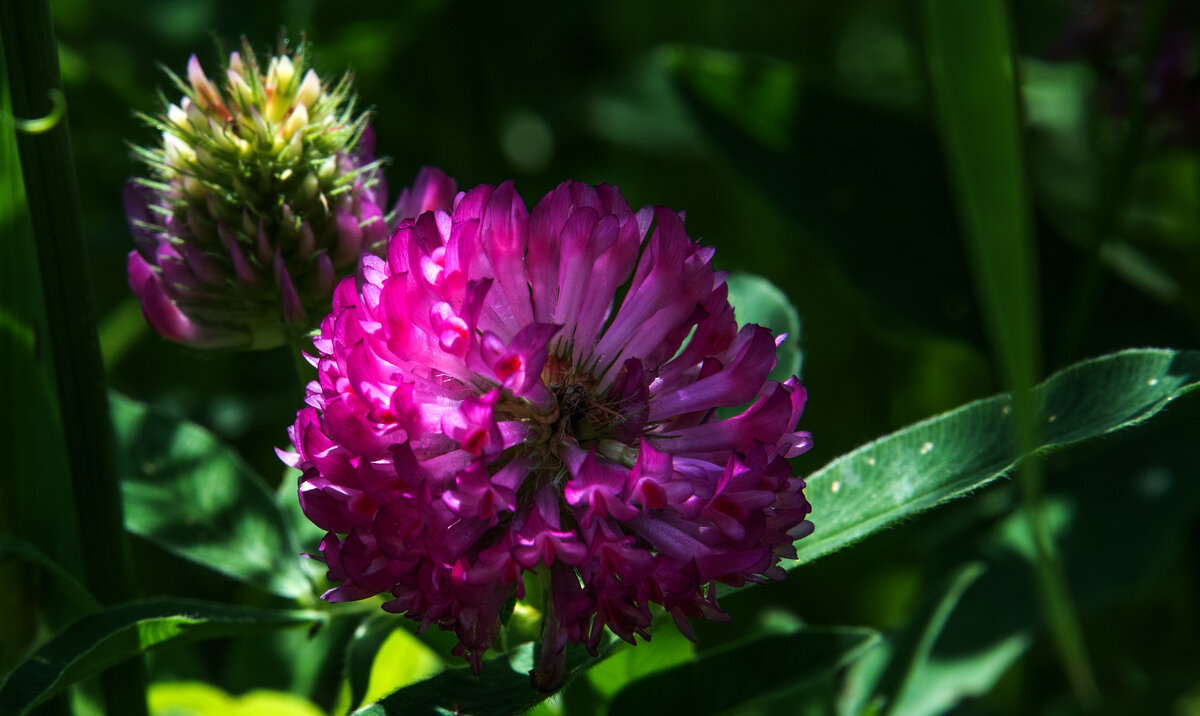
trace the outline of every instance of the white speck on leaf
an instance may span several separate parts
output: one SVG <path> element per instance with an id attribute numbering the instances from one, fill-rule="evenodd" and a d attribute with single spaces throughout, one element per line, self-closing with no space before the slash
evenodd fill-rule
<path id="1" fill-rule="evenodd" d="M 871 457 L 867 457 L 867 463 L 869 466 L 873 466 L 877 463 L 876 462 L 875 458 Z"/>
<path id="2" fill-rule="evenodd" d="M 934 446 L 932 442 L 925 442 L 922 446 L 919 451 L 921 455 L 926 455 L 932 450 Z"/>
<path id="3" fill-rule="evenodd" d="M 832 493 L 836 493 L 840 491 L 841 485 L 841 481 L 835 480 L 830 484 L 830 489 Z"/>
<path id="4" fill-rule="evenodd" d="M 1159 380 L 1156 378 L 1151 378 L 1147 380 L 1147 385 L 1150 386 L 1155 386 L 1158 384 Z"/>

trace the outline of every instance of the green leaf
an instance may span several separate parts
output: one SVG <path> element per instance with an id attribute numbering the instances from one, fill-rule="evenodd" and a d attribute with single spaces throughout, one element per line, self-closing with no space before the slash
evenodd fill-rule
<path id="1" fill-rule="evenodd" d="M 445 663 L 437 651 L 424 643 L 398 622 L 394 616 L 383 612 L 378 612 L 360 622 L 346 646 L 343 664 L 343 691 L 345 699 L 344 711 L 373 703 L 394 691 L 430 677 L 445 668 Z"/>
<path id="2" fill-rule="evenodd" d="M 587 677 L 597 694 L 611 699 L 626 685 L 650 675 L 690 661 L 695 657 L 695 646 L 675 628 L 666 626 L 665 620 L 659 618 L 651 641 L 633 645 L 623 644 L 610 656 L 587 672 Z"/>
<path id="3" fill-rule="evenodd" d="M 998 0 L 977 0 L 971 4 L 925 0 L 922 6 L 931 86 L 942 143 L 979 294 L 995 351 L 1004 370 L 1007 387 L 1023 391 L 1036 380 L 1038 321 L 1034 256 L 1025 193 L 1021 141 L 1013 63 L 1008 34 L 1006 7 Z"/>
<path id="4" fill-rule="evenodd" d="M 377 654 L 385 641 L 396 626 L 394 617 L 381 612 L 369 617 L 360 622 L 346 646 L 342 667 L 344 679 L 343 690 L 346 694 L 345 711 L 362 704 L 367 693 L 373 665 Z M 375 701 L 382 695 L 376 695 Z"/>
<path id="5" fill-rule="evenodd" d="M 153 410 L 142 404 L 113 393 L 111 400 L 127 529 L 177 555 L 285 597 L 298 598 L 311 596 L 313 588 L 301 564 L 300 550 L 286 520 L 262 481 L 240 458 L 206 430 L 189 422 Z"/>
<path id="6" fill-rule="evenodd" d="M 165 682 L 152 684 L 147 692 L 151 713 L 169 716 L 323 716 L 323 712 L 308 700 L 290 693 L 266 690 L 256 690 L 239 697 L 231 695 L 216 687 L 196 682 Z"/>
<path id="7" fill-rule="evenodd" d="M 158 646 L 187 643 L 203 639 L 242 635 L 277 629 L 309 626 L 323 622 L 324 614 L 308 611 L 279 611 L 245 608 L 179 598 L 159 598 L 122 604 L 87 616 L 70 625 L 17 666 L 0 686 L 0 714 L 19 716 L 79 680 Z"/>
<path id="8" fill-rule="evenodd" d="M 699 655 L 695 661 L 672 668 L 631 684 L 619 693 L 612 706 L 611 713 L 716 713 L 737 707 L 753 699 L 767 697 L 779 691 L 796 688 L 854 661 L 876 643 L 879 634 L 869 629 L 830 628 L 808 630 L 786 635 L 771 635 Z"/>
<path id="9" fill-rule="evenodd" d="M 784 564 L 788 568 L 819 558 L 901 520 L 968 493 L 1009 472 L 1022 458 L 1015 450 L 1010 397 L 1003 395 L 977 401 L 895 432 L 839 457 L 807 478 L 815 533 L 797 542 L 799 561 Z M 1148 420 L 1171 401 L 1200 386 L 1200 352 L 1163 349 L 1132 349 L 1076 364 L 1054 375 L 1035 390 L 1042 441 L 1039 452 L 1100 436 Z"/>
<path id="10" fill-rule="evenodd" d="M 928 699 L 937 701 L 938 693 L 916 688 L 917 676 L 927 663 L 934 645 L 949 618 L 965 592 L 985 571 L 980 563 L 970 563 L 959 568 L 936 592 L 936 598 L 930 600 L 904 628 L 894 635 L 890 635 L 852 667 L 840 711 L 847 714 L 858 714 L 877 704 L 888 714 L 918 714 L 939 713 L 945 704 L 940 703 L 931 709 Z"/>
<path id="11" fill-rule="evenodd" d="M 738 323 L 742 325 L 754 323 L 768 328 L 777 336 L 786 333 L 787 338 L 778 350 L 778 363 L 770 376 L 771 380 L 783 381 L 792 376 L 801 374 L 802 364 L 802 352 L 800 348 L 801 324 L 799 315 L 785 293 L 769 281 L 757 275 L 735 271 L 727 280 L 730 304 L 734 306 Z"/>
<path id="12" fill-rule="evenodd" d="M 394 627 L 386 637 L 376 654 L 370 669 L 368 683 L 360 703 L 372 703 L 399 689 L 430 677 L 443 669 L 445 663 L 436 653 L 403 627 Z"/>
<path id="13" fill-rule="evenodd" d="M 425 714 L 469 713 L 475 716 L 507 716 L 523 713 L 549 698 L 552 694 L 540 692 L 531 686 L 529 672 L 535 662 L 533 643 L 526 643 L 505 655 L 485 661 L 481 675 L 476 678 L 467 667 L 449 668 L 429 679 L 398 690 L 374 704 L 354 712 L 354 716 L 381 716 Z M 613 646 L 612 639 L 600 646 L 598 656 L 592 657 L 581 647 L 568 645 L 566 655 L 566 680 L 570 680 L 605 657 Z"/>

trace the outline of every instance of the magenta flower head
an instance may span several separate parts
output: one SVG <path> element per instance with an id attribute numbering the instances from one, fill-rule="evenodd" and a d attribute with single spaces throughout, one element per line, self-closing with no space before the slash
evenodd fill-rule
<path id="1" fill-rule="evenodd" d="M 810 448 L 810 435 L 796 430 L 807 394 L 795 376 L 781 383 L 768 380 L 779 340 L 759 325 L 737 326 L 724 279 L 711 265 L 714 251 L 688 239 L 682 216 L 663 207 L 632 211 L 616 188 L 567 182 L 552 191 L 529 212 L 511 184 L 475 187 L 445 206 L 400 224 L 383 257 L 364 255 L 357 275 L 341 281 L 315 343 L 318 374 L 289 434 L 297 452 L 280 455 L 300 470 L 299 497 L 305 514 L 328 533 L 320 546 L 331 580 L 342 583 L 324 596 L 338 602 L 391 593 L 383 608 L 457 633 L 459 653 L 479 672 L 482 655 L 495 641 L 512 598 L 525 596 L 524 575 L 535 573 L 545 593 L 542 660 L 531 676 L 540 688 L 556 687 L 567 641 L 597 649 L 605 626 L 622 639 L 649 638 L 650 604 L 660 604 L 689 636 L 689 618 L 726 619 L 716 600 L 715 583 L 737 585 L 785 576 L 779 560 L 796 557 L 793 541 L 812 532 L 803 480 L 793 477 L 787 459 Z"/>
<path id="2" fill-rule="evenodd" d="M 150 176 L 132 180 L 125 189 L 125 208 L 137 248 L 128 257 L 129 283 L 142 304 L 146 319 L 164 338 L 198 347 L 270 348 L 308 331 L 325 314 L 336 279 L 353 271 L 363 250 L 382 252 L 388 232 L 383 210 L 386 189 L 373 154 L 373 140 L 365 115 L 355 115 L 349 74 L 331 87 L 308 67 L 305 44 L 289 53 L 284 42 L 263 68 L 248 44 L 232 54 L 215 82 L 207 76 L 195 55 L 189 59 L 186 81 L 168 72 L 185 97 L 148 121 L 162 134 L 159 145 L 134 149 L 150 169 Z"/>

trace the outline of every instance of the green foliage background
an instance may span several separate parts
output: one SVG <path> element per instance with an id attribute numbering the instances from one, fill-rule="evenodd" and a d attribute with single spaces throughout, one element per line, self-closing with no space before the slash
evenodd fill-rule
<path id="1" fill-rule="evenodd" d="M 317 68 L 328 76 L 351 68 L 374 127 L 393 196 L 426 164 L 438 165 L 465 186 L 513 179 L 529 204 L 564 179 L 618 184 L 632 205 L 651 203 L 687 210 L 689 234 L 717 247 L 717 268 L 759 274 L 778 286 L 797 307 L 808 407 L 802 422 L 817 445 L 794 464 L 805 475 L 882 434 L 1009 388 L 1011 365 L 987 328 L 997 301 L 1032 329 L 1029 344 L 1037 381 L 1080 360 L 1130 347 L 1195 347 L 1200 336 L 1200 158 L 1195 145 L 1171 140 L 1160 117 L 1138 103 L 1170 30 L 1189 27 L 1200 48 L 1200 24 L 1163 2 L 1139 4 L 1126 28 L 1133 39 L 1113 51 L 1119 71 L 1055 57 L 1081 17 L 1066 0 L 1002 2 L 1016 60 L 1021 143 L 996 160 L 1015 159 L 1036 264 L 1027 314 L 988 291 L 988 265 L 973 264 L 959 173 L 930 68 L 930 0 L 549 3 L 364 0 L 360 2 L 191 0 L 57 1 L 52 2 L 108 383 L 163 417 L 137 423 L 148 432 L 181 418 L 208 428 L 189 439 L 224 441 L 240 456 L 220 453 L 222 474 L 258 473 L 281 497 L 261 522 L 297 524 L 298 551 L 317 551 L 272 446 L 282 446 L 301 396 L 286 350 L 249 354 L 200 353 L 162 341 L 146 327 L 125 283 L 125 257 L 131 246 L 119 198 L 124 180 L 140 170 L 126 144 L 156 140 L 131 114 L 156 109 L 155 87 L 171 92 L 159 63 L 179 71 L 193 51 L 210 68 L 218 61 L 212 37 L 270 47 L 282 31 L 311 40 Z M 1068 712 L 1078 708 L 1044 625 L 1017 483 L 1003 478 L 967 499 L 904 521 L 860 543 L 794 569 L 786 581 L 725 596 L 733 622 L 696 624 L 698 660 L 668 625 L 644 651 L 647 664 L 604 665 L 574 682 L 552 709 L 595 714 L 707 683 L 730 697 L 703 702 L 750 713 L 964 712 Z M 1171 405 L 1151 424 L 1050 455 L 1042 462 L 1044 518 L 1080 617 L 1104 712 L 1195 713 L 1200 707 L 1200 487 L 1195 447 L 1200 405 L 1194 397 Z M 327 710 L 367 693 L 379 649 L 397 622 L 334 617 L 311 639 L 302 629 L 158 649 L 148 663 L 151 682 L 204 681 L 234 695 L 258 688 L 294 693 Z M 254 608 L 289 608 L 299 592 L 246 586 L 248 557 L 214 575 L 141 521 L 133 543 L 138 596 L 181 596 Z M 1116 374 L 1090 375 L 1069 395 L 1095 398 L 1088 415 L 1137 391 L 1116 392 Z M 72 535 L 49 525 L 37 547 L 71 571 Z M 73 608 L 48 597 L 37 641 L 68 620 Z M 986 115 L 957 138 L 968 147 L 992 141 L 997 130 Z M 153 490 L 130 447 L 125 488 Z M 630 685 L 631 694 L 606 686 L 664 668 L 664 681 Z M 28 567 L 31 599 L 42 602 L 50 574 Z M 736 684 L 764 668 L 773 686 L 745 694 Z M 148 516 L 182 499 L 139 492 Z M 850 482 L 830 476 L 809 487 L 826 499 Z M 889 479 L 925 480 L 926 468 L 914 463 Z M 436 655 L 449 652 L 445 634 L 421 637 Z M 275 581 L 304 583 L 302 568 L 290 563 Z M 795 669 L 777 673 L 761 660 L 798 660 Z M 0 218 L 14 237 L 22 218 L 16 209 Z M 71 703 L 84 710 L 93 689 L 86 681 Z M 1104 101 L 1115 85 L 1126 93 L 1123 107 Z M 829 656 L 814 667 L 802 663 L 805 650 Z M 814 496 L 817 540 L 827 520 Z M 1106 432 L 1087 425 L 1068 442 Z M 1122 375 L 1154 379 L 1140 364 Z M 988 436 L 951 436 L 967 446 Z M 267 545 L 283 539 L 266 527 Z"/>

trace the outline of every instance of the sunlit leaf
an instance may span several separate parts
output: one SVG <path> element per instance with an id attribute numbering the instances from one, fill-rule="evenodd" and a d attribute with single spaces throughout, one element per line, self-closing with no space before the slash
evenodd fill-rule
<path id="1" fill-rule="evenodd" d="M 208 431 L 192 423 L 156 412 L 144 405 L 114 394 L 112 404 L 127 529 L 182 557 L 286 597 L 310 596 L 312 586 L 300 563 L 300 550 L 287 522 L 259 477 L 237 456 Z"/>
<path id="2" fill-rule="evenodd" d="M 610 699 L 628 684 L 650 675 L 690 661 L 695 655 L 694 645 L 677 630 L 664 624 L 662 628 L 655 630 L 651 641 L 632 646 L 623 644 L 610 656 L 587 672 L 587 677 L 597 693 Z"/>
<path id="3" fill-rule="evenodd" d="M 339 698 L 340 710 L 345 711 L 362 704 L 367 691 L 375 658 L 384 642 L 396 626 L 394 618 L 381 612 L 361 621 L 355 629 L 345 648 L 345 654 L 342 663 L 343 682 Z"/>
<path id="4" fill-rule="evenodd" d="M 481 675 L 476 678 L 467 667 L 449 668 L 429 679 L 398 690 L 374 704 L 354 712 L 355 716 L 384 716 L 418 714 L 469 713 L 475 716 L 507 716 L 523 713 L 548 698 L 551 694 L 540 692 L 531 686 L 529 672 L 534 665 L 534 645 L 527 642 L 508 654 L 485 661 Z M 575 677 L 604 657 L 613 646 L 610 640 L 600 646 L 598 657 L 591 657 L 585 649 L 571 645 L 567 647 L 566 658 L 567 681 Z"/>
<path id="5" fill-rule="evenodd" d="M 310 626 L 325 619 L 320 613 L 305 611 L 279 611 L 245 608 L 186 599 L 158 598 L 123 604 L 83 617 L 62 631 L 17 666 L 0 686 L 0 713 L 18 716 L 79 680 L 158 646 L 187 643 L 203 639 L 242 635 L 277 629 Z"/>
<path id="6" fill-rule="evenodd" d="M 878 635 L 869 629 L 811 629 L 787 635 L 769 635 L 725 648 L 701 653 L 695 661 L 674 667 L 633 683 L 619 693 L 612 707 L 612 713 L 718 713 L 757 698 L 763 698 L 786 689 L 793 689 L 850 663 L 874 645 Z"/>
<path id="7" fill-rule="evenodd" d="M 240 696 L 233 696 L 216 687 L 196 682 L 163 682 L 150 685 L 147 695 L 151 716 L 323 716 L 323 712 L 312 703 L 303 698 L 290 693 L 265 690 L 255 690 Z"/>
<path id="8" fill-rule="evenodd" d="M 368 685 L 361 702 L 372 703 L 398 689 L 428 678 L 442 669 L 445 665 L 439 656 L 404 628 L 396 626 L 386 637 L 376 654 L 370 669 Z"/>

